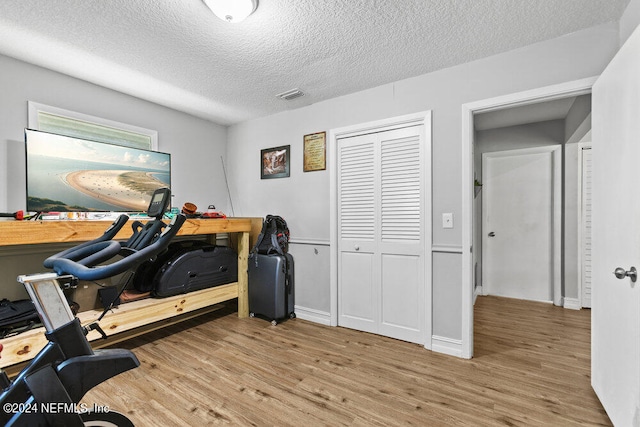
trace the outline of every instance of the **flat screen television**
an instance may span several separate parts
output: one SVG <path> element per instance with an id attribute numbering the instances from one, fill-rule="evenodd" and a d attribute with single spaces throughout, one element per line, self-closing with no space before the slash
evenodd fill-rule
<path id="1" fill-rule="evenodd" d="M 151 196 L 156 188 L 171 187 L 171 154 L 81 139 L 44 132 L 25 129 L 26 154 L 27 212 L 144 212 L 148 207 Z"/>

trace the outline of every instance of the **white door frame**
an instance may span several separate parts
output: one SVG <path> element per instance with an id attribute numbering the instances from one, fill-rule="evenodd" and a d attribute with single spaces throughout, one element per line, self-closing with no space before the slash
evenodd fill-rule
<path id="1" fill-rule="evenodd" d="M 473 223 L 473 203 L 474 191 L 473 174 L 474 114 L 518 106 L 591 93 L 591 88 L 597 77 L 592 77 L 583 79 L 512 94 L 469 103 L 462 105 L 462 210 L 461 228 L 462 238 L 462 327 L 462 358 L 469 358 L 473 357 L 473 267 L 472 263 Z"/>
<path id="2" fill-rule="evenodd" d="M 424 214 L 425 237 L 424 241 L 425 287 L 425 309 L 429 311 L 425 317 L 425 348 L 431 349 L 432 333 L 432 226 L 431 213 L 432 209 L 431 172 L 432 131 L 431 122 L 431 110 L 422 112 L 339 128 L 329 130 L 328 135 L 329 148 L 330 194 L 330 326 L 338 326 L 338 214 L 337 167 L 337 140 L 341 138 L 379 132 L 417 125 L 423 125 L 426 145 L 423 159 L 425 167 L 424 176 L 425 193 L 424 198 L 425 207 Z"/>
<path id="3" fill-rule="evenodd" d="M 546 146 L 491 152 L 483 153 L 482 158 L 483 175 L 487 169 L 487 160 L 490 158 L 505 157 L 517 155 L 522 155 L 546 153 L 551 153 L 553 161 L 552 170 L 552 178 L 553 182 L 552 193 L 553 207 L 551 217 L 552 242 L 553 248 L 552 271 L 551 277 L 552 281 L 553 296 L 552 297 L 554 305 L 563 306 L 561 291 L 562 279 L 561 275 L 562 261 L 561 256 L 557 255 L 561 253 L 562 239 L 562 158 L 560 145 L 548 145 Z M 485 224 L 484 214 L 482 213 L 483 230 L 488 230 Z M 487 286 L 482 285 L 483 294 L 487 295 Z M 483 246 L 482 257 L 484 264 L 486 251 Z M 482 242 L 477 243 L 481 245 L 485 244 L 485 236 L 483 233 Z M 483 278 L 485 277 L 483 265 Z"/>

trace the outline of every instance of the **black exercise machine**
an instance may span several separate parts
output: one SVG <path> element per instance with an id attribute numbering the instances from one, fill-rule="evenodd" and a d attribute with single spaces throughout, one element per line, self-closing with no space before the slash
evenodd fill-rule
<path id="1" fill-rule="evenodd" d="M 123 349 L 111 349 L 93 350 L 86 337 L 90 330 L 96 330 L 106 338 L 105 334 L 97 323 L 82 326 L 72 312 L 59 284 L 81 280 L 99 280 L 123 273 L 164 251 L 185 221 L 185 215 L 176 215 L 168 225 L 161 220 L 170 200 L 169 189 L 161 189 L 154 193 L 147 214 L 154 219 L 144 224 L 138 221 L 132 223 L 133 234 L 125 243 L 112 240 L 129 218 L 123 214 L 97 239 L 81 244 L 50 257 L 44 263 L 45 267 L 53 269 L 56 273 L 48 273 L 18 276 L 18 281 L 23 283 L 40 316 L 46 331 L 47 344 L 12 382 L 5 373 L 0 371 L 0 404 L 3 410 L 0 414 L 0 425 L 11 426 L 134 426 L 127 417 L 108 408 L 100 408 L 96 411 L 79 403 L 87 391 L 111 377 L 139 366 L 139 361 L 131 351 Z M 101 264 L 112 259 L 117 255 L 123 258 L 109 264 Z"/>

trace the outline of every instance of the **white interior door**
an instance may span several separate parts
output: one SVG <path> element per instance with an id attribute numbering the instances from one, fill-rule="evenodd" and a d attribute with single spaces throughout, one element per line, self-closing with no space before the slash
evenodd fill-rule
<path id="1" fill-rule="evenodd" d="M 426 286 L 425 267 L 425 178 L 424 152 L 425 148 L 424 126 L 420 125 L 338 139 L 338 325 L 423 344 L 425 343 L 425 290 Z"/>
<path id="2" fill-rule="evenodd" d="M 618 266 L 629 272 L 632 266 L 640 268 L 640 177 L 638 173 L 640 155 L 640 27 L 630 37 L 593 86 L 592 111 L 593 147 L 593 183 L 592 264 L 593 270 L 592 293 L 592 385 L 614 425 L 623 426 L 640 425 L 640 284 L 624 276 L 620 281 L 613 273 Z"/>
<path id="3" fill-rule="evenodd" d="M 554 157 L 558 151 L 559 147 L 543 147 L 536 149 L 514 150 L 483 154 L 483 291 L 487 294 L 536 301 L 553 301 L 555 272 L 554 265 L 555 242 L 554 233 L 554 169 Z"/>

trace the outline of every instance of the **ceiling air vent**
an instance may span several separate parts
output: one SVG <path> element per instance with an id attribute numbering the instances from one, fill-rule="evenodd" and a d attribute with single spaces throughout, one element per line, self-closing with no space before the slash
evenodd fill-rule
<path id="1" fill-rule="evenodd" d="M 276 95 L 276 97 L 285 100 L 292 100 L 299 97 L 303 96 L 304 94 L 302 91 L 296 88 Z"/>

